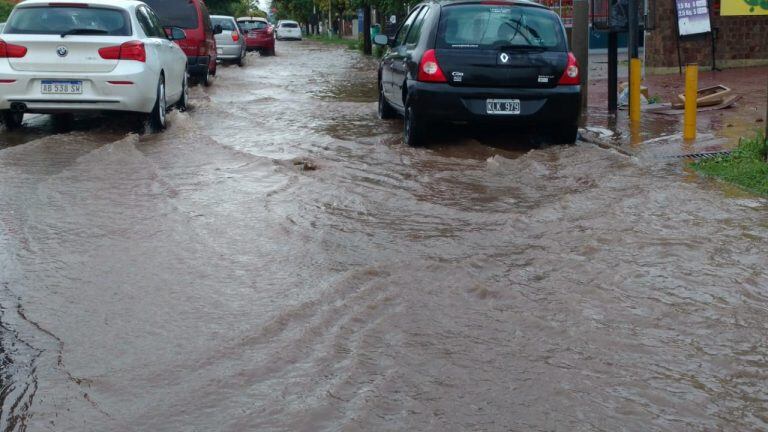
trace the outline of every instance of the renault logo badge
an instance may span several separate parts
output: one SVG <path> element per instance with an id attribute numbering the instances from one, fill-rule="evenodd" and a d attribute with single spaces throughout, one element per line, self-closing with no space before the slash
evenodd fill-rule
<path id="1" fill-rule="evenodd" d="M 503 63 L 508 63 L 510 59 L 509 55 L 506 53 L 501 53 L 499 58 L 502 64 Z"/>
<path id="2" fill-rule="evenodd" d="M 68 51 L 67 47 L 63 46 L 59 46 L 56 50 L 57 55 L 60 57 L 64 57 L 68 55 Z"/>

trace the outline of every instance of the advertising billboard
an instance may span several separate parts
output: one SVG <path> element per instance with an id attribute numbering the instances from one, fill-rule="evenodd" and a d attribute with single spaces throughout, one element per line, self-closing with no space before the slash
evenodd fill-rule
<path id="1" fill-rule="evenodd" d="M 708 0 L 675 0 L 676 9 L 677 13 L 678 31 L 680 37 L 692 36 L 709 33 L 711 32 L 711 27 L 708 3 Z"/>
<path id="2" fill-rule="evenodd" d="M 761 15 L 768 15 L 768 0 L 721 0 L 720 16 L 738 16 Z"/>

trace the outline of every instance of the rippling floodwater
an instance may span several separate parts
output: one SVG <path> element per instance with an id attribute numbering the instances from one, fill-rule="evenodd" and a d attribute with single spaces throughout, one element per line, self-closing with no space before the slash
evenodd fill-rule
<path id="1" fill-rule="evenodd" d="M 158 135 L 137 135 L 141 127 L 122 117 L 77 118 L 69 130 L 61 131 L 45 116 L 30 119 L 24 132 L 0 133 L 0 417 L 3 431 L 102 431 L 106 430 L 231 431 L 401 430 L 574 431 L 760 430 L 768 428 L 768 276 L 766 203 L 684 174 L 678 165 L 646 164 L 587 145 L 532 150 L 528 137 L 443 132 L 429 150 L 403 146 L 400 122 L 376 121 L 373 64 L 352 52 L 305 43 L 281 43 L 276 58 L 252 58 L 247 68 L 223 67 L 213 88 L 194 88 L 194 110 L 172 114 L 170 130 Z"/>

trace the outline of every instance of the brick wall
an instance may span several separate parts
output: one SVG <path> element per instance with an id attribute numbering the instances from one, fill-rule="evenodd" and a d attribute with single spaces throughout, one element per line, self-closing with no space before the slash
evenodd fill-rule
<path id="1" fill-rule="evenodd" d="M 716 50 L 716 60 L 718 68 L 768 65 L 768 16 L 719 16 L 716 12 L 712 14 L 712 28 L 719 28 Z M 646 66 L 652 70 L 660 72 L 677 70 L 677 38 L 675 22 L 676 16 L 674 0 L 656 0 L 656 30 L 649 32 L 646 38 Z M 702 67 L 711 67 L 711 40 L 708 35 L 704 38 L 680 41 L 682 64 L 696 62 Z"/>

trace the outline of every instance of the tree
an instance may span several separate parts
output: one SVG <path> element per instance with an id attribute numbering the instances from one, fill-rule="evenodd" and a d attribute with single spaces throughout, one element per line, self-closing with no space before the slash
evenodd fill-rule
<path id="1" fill-rule="evenodd" d="M 363 9 L 363 49 L 365 54 L 372 54 L 372 42 L 370 38 L 370 28 L 372 24 L 371 19 L 371 9 L 374 8 L 377 10 L 379 17 L 384 16 L 395 15 L 402 16 L 409 8 L 418 3 L 418 1 L 412 0 L 403 1 L 395 0 L 351 0 L 351 6 L 357 9 Z"/>
<path id="2" fill-rule="evenodd" d="M 250 0 L 206 0 L 206 4 L 212 14 L 235 16 L 235 17 L 242 16 L 257 16 L 259 15 L 254 15 L 258 9 Z"/>
<path id="3" fill-rule="evenodd" d="M 0 0 L 0 22 L 4 22 L 8 19 L 7 18 L 14 6 L 14 4 L 9 1 L 4 0 Z"/>

